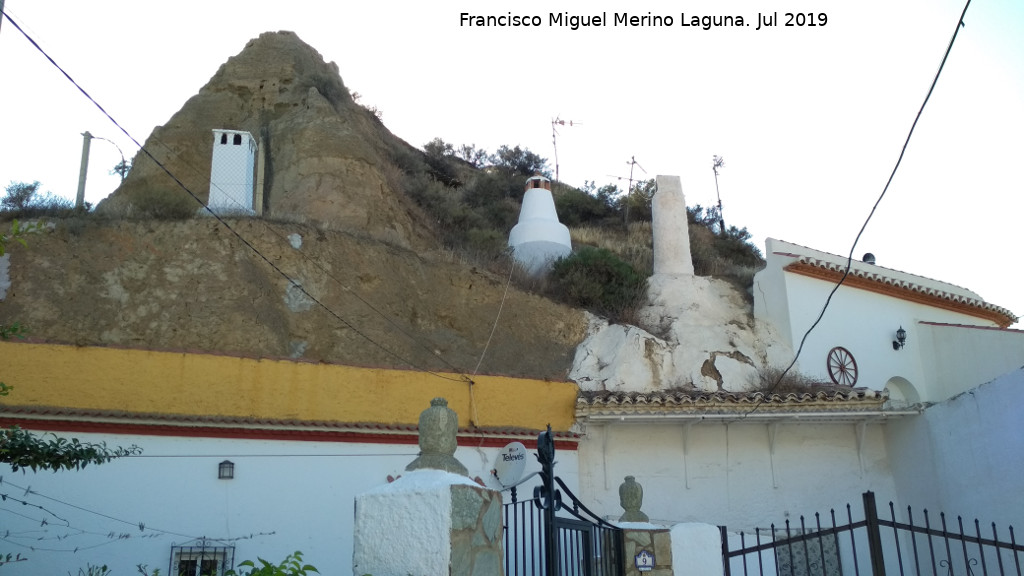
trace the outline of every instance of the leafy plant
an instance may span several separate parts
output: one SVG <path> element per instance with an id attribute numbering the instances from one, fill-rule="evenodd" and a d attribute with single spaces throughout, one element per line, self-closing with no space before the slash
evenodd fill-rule
<path id="1" fill-rule="evenodd" d="M 97 566 L 88 563 L 85 569 L 80 568 L 78 571 L 78 576 L 108 576 L 112 571 L 105 565 Z"/>
<path id="2" fill-rule="evenodd" d="M 75 211 L 74 203 L 70 200 L 50 192 L 39 194 L 40 181 L 29 183 L 12 181 L 5 189 L 6 194 L 0 201 L 0 211 L 6 218 L 12 215 L 24 217 L 53 216 L 71 216 Z"/>
<path id="3" fill-rule="evenodd" d="M 105 442 L 99 444 L 79 441 L 76 437 L 70 440 L 51 434 L 37 436 L 16 426 L 0 431 L 0 462 L 9 464 L 14 472 L 24 467 L 36 471 L 40 469 L 56 471 L 63 470 L 82 469 L 91 463 L 96 464 L 106 463 L 116 458 L 140 454 L 142 449 L 135 445 L 127 447 L 108 448 Z M 52 436 L 52 440 L 46 440 L 46 436 Z"/>
<path id="4" fill-rule="evenodd" d="M 553 288 L 556 296 L 566 300 L 569 304 L 586 308 L 595 313 L 620 321 L 630 320 L 646 291 L 646 279 L 631 266 L 606 249 L 584 246 L 573 254 L 554 263 L 552 271 Z"/>
<path id="5" fill-rule="evenodd" d="M 239 567 L 244 567 L 250 569 L 245 572 L 228 571 L 225 576 L 305 576 L 311 573 L 319 574 L 318 570 L 312 565 L 302 563 L 302 555 L 301 551 L 296 551 L 285 558 L 281 563 L 276 565 L 261 558 L 256 559 L 258 563 L 248 560 L 239 563 Z"/>

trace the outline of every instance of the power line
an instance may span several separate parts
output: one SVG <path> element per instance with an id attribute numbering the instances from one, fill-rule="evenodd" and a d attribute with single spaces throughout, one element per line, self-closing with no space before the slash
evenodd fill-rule
<path id="1" fill-rule="evenodd" d="M 330 315 L 360 336 L 387 354 L 403 363 L 428 374 L 450 381 L 472 381 L 464 374 L 459 378 L 453 378 L 421 367 L 378 342 L 367 335 L 311 294 L 298 282 L 281 269 L 207 205 L 146 148 L 123 127 L 83 88 L 34 41 L 17 23 L 8 17 L 8 21 L 62 74 L 149 158 L 183 190 L 242 243 L 289 283 Z"/>
<path id="2" fill-rule="evenodd" d="M 769 396 L 781 382 L 784 377 L 793 367 L 799 358 L 809 334 L 818 326 L 830 304 L 833 296 L 849 275 L 852 265 L 854 251 L 861 237 L 879 205 L 886 194 L 904 157 L 911 138 L 923 112 L 936 86 L 955 41 L 961 28 L 965 26 L 963 19 L 972 0 L 967 0 L 937 71 L 907 135 L 897 160 L 883 189 L 856 236 L 849 253 L 843 274 L 829 294 L 817 318 L 804 334 L 793 360 L 779 376 L 775 383 L 764 393 L 765 397 Z M 763 397 L 744 417 L 754 412 L 764 401 Z"/>

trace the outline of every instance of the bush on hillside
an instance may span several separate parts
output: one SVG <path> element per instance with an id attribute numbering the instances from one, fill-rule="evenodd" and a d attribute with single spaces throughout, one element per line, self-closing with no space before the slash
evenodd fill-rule
<path id="1" fill-rule="evenodd" d="M 5 195 L 0 200 L 0 219 L 4 220 L 46 217 L 55 217 L 60 218 L 72 216 L 79 212 L 89 211 L 88 204 L 83 210 L 76 210 L 73 201 L 63 197 L 55 195 L 51 192 L 40 193 L 40 181 L 29 183 L 12 181 L 5 189 Z"/>
<path id="2" fill-rule="evenodd" d="M 630 321 L 636 309 L 641 303 L 646 291 L 646 278 L 609 250 L 584 246 L 571 255 L 555 262 L 551 274 L 551 291 L 555 297 L 575 306 L 584 308 L 615 321 Z"/>

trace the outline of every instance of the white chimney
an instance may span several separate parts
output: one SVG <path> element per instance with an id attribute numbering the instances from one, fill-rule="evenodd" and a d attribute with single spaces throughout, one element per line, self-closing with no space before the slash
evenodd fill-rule
<path id="1" fill-rule="evenodd" d="M 686 204 L 679 177 L 657 175 L 656 180 L 657 187 L 652 203 L 653 257 L 653 273 L 669 275 L 693 275 L 694 271 L 690 248 Z"/>
<path id="2" fill-rule="evenodd" d="M 572 251 L 570 234 L 568 228 L 559 222 L 551 192 L 551 180 L 539 175 L 528 178 L 518 223 L 511 231 L 508 243 L 513 249 L 514 258 L 531 274 L 546 272 L 553 262 L 559 258 L 568 256 Z"/>
<path id="3" fill-rule="evenodd" d="M 249 132 L 220 129 L 213 129 L 214 137 L 208 207 L 217 214 L 254 215 L 253 203 L 255 158 L 257 147 L 256 141 Z"/>

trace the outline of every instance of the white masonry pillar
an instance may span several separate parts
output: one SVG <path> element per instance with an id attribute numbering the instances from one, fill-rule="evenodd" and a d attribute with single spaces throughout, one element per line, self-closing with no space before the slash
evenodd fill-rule
<path id="1" fill-rule="evenodd" d="M 656 179 L 657 189 L 652 202 L 653 258 L 653 275 L 694 275 L 694 269 L 690 249 L 686 204 L 679 176 L 658 175 Z"/>

